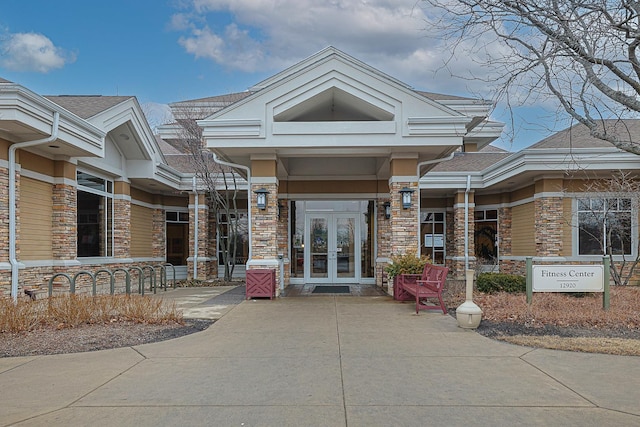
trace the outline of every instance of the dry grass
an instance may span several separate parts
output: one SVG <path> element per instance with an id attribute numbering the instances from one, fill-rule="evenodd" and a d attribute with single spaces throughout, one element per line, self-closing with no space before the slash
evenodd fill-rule
<path id="1" fill-rule="evenodd" d="M 602 307 L 602 294 L 588 294 L 582 297 L 578 297 L 568 293 L 534 293 L 532 301 L 532 305 L 527 305 L 525 294 L 509 294 L 505 293 L 487 294 L 479 294 L 474 297 L 474 302 L 483 309 L 483 319 L 501 322 L 505 321 L 521 323 L 529 327 L 541 327 L 547 325 L 551 325 L 559 327 L 572 327 L 598 329 L 640 329 L 640 317 L 638 313 L 640 305 L 640 287 L 612 287 L 610 294 L 610 308 L 605 311 Z"/>
<path id="2" fill-rule="evenodd" d="M 597 353 L 632 356 L 640 356 L 640 340 L 633 339 L 593 337 L 574 337 L 542 336 L 514 335 L 516 336 L 506 336 L 496 337 L 497 339 L 514 344 L 532 347 L 544 348 L 569 351 L 578 351 L 592 353 Z"/>
<path id="3" fill-rule="evenodd" d="M 182 316 L 173 304 L 169 305 L 158 299 L 136 295 L 101 295 L 97 296 L 73 295 L 65 295 L 34 301 L 20 300 L 15 305 L 11 299 L 0 298 L 0 333 L 14 333 L 28 331 L 41 327 L 72 328 L 80 325 L 101 324 L 117 322 L 145 323 L 149 324 L 172 323 L 182 323 Z"/>
<path id="4" fill-rule="evenodd" d="M 495 322 L 491 327 L 497 329 L 481 333 L 500 340 L 524 346 L 562 350 L 621 355 L 640 356 L 640 287 L 612 287 L 610 294 L 610 308 L 605 311 L 602 305 L 602 294 L 587 294 L 583 296 L 567 293 L 534 293 L 531 306 L 526 303 L 526 295 L 505 293 L 486 294 L 478 293 L 474 295 L 474 301 L 483 311 L 483 320 Z M 454 292 L 448 296 L 448 307 L 457 307 L 464 299 L 464 293 Z M 563 332 L 558 334 L 549 331 Z"/>

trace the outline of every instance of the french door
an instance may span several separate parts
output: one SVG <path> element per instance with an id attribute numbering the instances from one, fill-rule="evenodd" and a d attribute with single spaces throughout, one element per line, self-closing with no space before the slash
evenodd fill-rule
<path id="1" fill-rule="evenodd" d="M 307 237 L 305 248 L 305 283 L 323 283 L 327 284 L 340 283 L 358 283 L 360 279 L 360 245 L 356 237 L 360 235 L 358 213 L 307 213 L 305 224 L 305 233 Z"/>

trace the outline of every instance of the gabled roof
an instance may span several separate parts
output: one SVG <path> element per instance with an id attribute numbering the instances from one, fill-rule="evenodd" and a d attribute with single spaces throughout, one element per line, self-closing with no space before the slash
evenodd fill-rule
<path id="1" fill-rule="evenodd" d="M 12 83 L 12 82 L 1 77 L 0 78 L 0 83 Z"/>
<path id="2" fill-rule="evenodd" d="M 355 58 L 332 46 L 329 46 L 284 70 L 254 85 L 250 90 L 253 91 L 258 91 L 266 87 L 270 86 L 279 81 L 285 79 L 306 69 L 314 68 L 320 63 L 332 58 L 338 58 L 345 62 L 353 64 L 361 69 L 365 69 L 373 75 L 377 75 L 381 79 L 388 82 L 393 82 L 408 89 L 410 88 L 408 85 L 389 75 Z"/>
<path id="3" fill-rule="evenodd" d="M 578 124 L 556 133 L 529 147 L 529 149 L 546 149 L 569 148 L 585 148 L 614 147 L 611 143 L 591 136 L 588 128 L 582 124 Z M 608 133 L 615 135 L 622 141 L 640 141 L 640 119 L 618 120 L 604 120 L 603 124 Z"/>
<path id="4" fill-rule="evenodd" d="M 61 95 L 57 96 L 44 96 L 46 98 L 84 119 L 90 118 L 129 99 L 134 98 L 131 96 L 112 96 L 90 95 L 85 96 L 71 95 Z"/>

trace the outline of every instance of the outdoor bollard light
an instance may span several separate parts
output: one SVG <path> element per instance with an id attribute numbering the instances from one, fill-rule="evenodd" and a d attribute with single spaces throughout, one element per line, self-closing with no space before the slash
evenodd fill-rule
<path id="1" fill-rule="evenodd" d="M 391 215 L 391 204 L 388 200 L 386 203 L 385 201 L 383 205 L 384 209 L 384 213 L 385 219 L 390 219 Z"/>
<path id="2" fill-rule="evenodd" d="M 262 210 L 266 209 L 267 194 L 269 194 L 269 191 L 264 188 L 261 188 L 253 192 L 256 194 L 256 204 L 257 208 Z"/>
<path id="3" fill-rule="evenodd" d="M 403 209 L 407 209 L 411 207 L 411 195 L 415 190 L 411 189 L 407 187 L 403 187 L 399 192 L 401 193 L 402 199 L 402 205 Z"/>

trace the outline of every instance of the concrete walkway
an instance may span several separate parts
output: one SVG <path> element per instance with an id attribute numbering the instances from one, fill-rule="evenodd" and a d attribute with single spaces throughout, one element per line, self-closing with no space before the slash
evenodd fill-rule
<path id="1" fill-rule="evenodd" d="M 387 297 L 314 297 L 248 301 L 219 308 L 221 318 L 206 331 L 173 340 L 135 347 L 77 354 L 0 359 L 0 425 L 61 426 L 252 426 L 460 426 L 465 425 L 518 426 L 625 426 L 640 425 L 640 358 L 538 350 L 496 342 L 458 327 L 452 317 L 434 313 L 415 315 L 412 304 L 397 303 Z M 177 302 L 192 298 L 186 309 L 203 308 L 211 298 L 196 298 L 197 289 L 173 295 Z"/>

